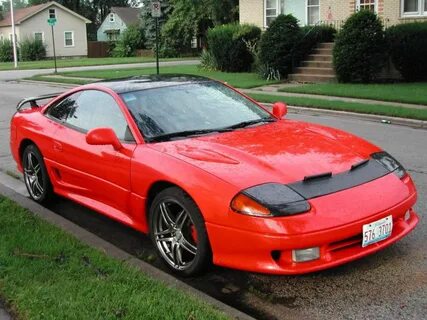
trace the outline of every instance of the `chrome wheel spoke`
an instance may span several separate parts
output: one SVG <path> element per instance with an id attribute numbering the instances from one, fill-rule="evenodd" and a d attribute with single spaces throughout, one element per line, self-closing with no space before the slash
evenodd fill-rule
<path id="1" fill-rule="evenodd" d="M 188 214 L 186 210 L 182 210 L 178 215 L 176 219 L 176 223 L 175 223 L 178 229 L 182 230 L 183 227 L 186 220 L 187 220 Z"/>
<path id="2" fill-rule="evenodd" d="M 184 263 L 182 259 L 182 255 L 179 243 L 175 243 L 172 247 L 172 251 L 173 259 L 174 262 L 177 267 L 180 267 L 184 265 Z"/>
<path id="3" fill-rule="evenodd" d="M 35 189 L 37 189 L 40 194 L 44 193 L 43 192 L 43 189 L 38 180 L 39 179 L 35 179 L 34 183 Z"/>
<path id="4" fill-rule="evenodd" d="M 160 203 L 160 209 L 161 215 L 164 221 L 169 228 L 174 226 L 175 224 L 173 220 L 170 215 L 170 214 L 166 205 L 166 203 L 162 203 L 161 205 Z"/>
<path id="5" fill-rule="evenodd" d="M 197 247 L 192 244 L 187 240 L 184 237 L 182 240 L 181 247 L 192 254 L 195 255 L 197 254 Z"/>
<path id="6" fill-rule="evenodd" d="M 155 233 L 155 236 L 161 236 L 171 234 L 173 231 L 173 229 L 169 228 L 168 229 L 161 231 Z M 160 237 L 159 239 L 161 239 Z"/>
<path id="7" fill-rule="evenodd" d="M 160 237 L 156 237 L 156 241 L 161 242 L 166 242 L 164 243 L 173 242 L 174 238 L 175 237 L 166 237 L 164 238 Z"/>

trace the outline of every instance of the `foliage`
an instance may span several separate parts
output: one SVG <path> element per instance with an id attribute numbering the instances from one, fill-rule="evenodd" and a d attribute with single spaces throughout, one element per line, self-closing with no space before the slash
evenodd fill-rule
<path id="1" fill-rule="evenodd" d="M 135 56 L 136 50 L 144 48 L 144 37 L 143 32 L 138 26 L 134 25 L 128 27 L 121 35 L 118 41 L 116 47 L 112 51 L 114 57 L 128 57 Z"/>
<path id="2" fill-rule="evenodd" d="M 291 72 L 292 68 L 293 48 L 302 38 L 302 33 L 297 20 L 293 15 L 279 15 L 271 24 L 265 33 L 261 36 L 259 58 L 260 56 L 260 64 L 278 71 L 282 76 L 286 76 Z"/>
<path id="3" fill-rule="evenodd" d="M 261 31 L 257 26 L 245 24 L 241 25 L 237 24 L 228 24 L 209 29 L 207 38 L 209 50 L 215 59 L 218 70 L 229 72 L 241 72 L 250 71 L 254 59 L 246 44 L 249 42 L 258 41 L 260 37 Z"/>
<path id="4" fill-rule="evenodd" d="M 350 17 L 345 23 L 341 31 L 337 34 L 333 54 L 333 61 L 339 82 L 370 82 L 376 78 L 387 60 L 387 48 L 382 23 L 377 15 L 367 10 L 361 10 Z"/>
<path id="5" fill-rule="evenodd" d="M 193 37 L 202 38 L 204 42 L 208 29 L 214 26 L 238 21 L 238 0 L 170 0 L 171 13 L 168 19 L 162 28 L 162 51 L 174 52 L 178 55 L 184 53 L 190 52 L 191 48 L 191 41 Z"/>
<path id="6" fill-rule="evenodd" d="M 0 43 L 0 61 L 3 62 L 8 62 L 13 61 L 13 46 L 12 41 L 8 40 L 1 40 Z"/>
<path id="7" fill-rule="evenodd" d="M 401 73 L 405 80 L 409 81 L 426 80 L 427 78 L 427 64 L 425 60 L 427 56 L 427 22 L 421 23 L 411 23 L 394 26 L 386 30 L 386 35 L 389 45 L 390 55 L 395 66 Z"/>
<path id="8" fill-rule="evenodd" d="M 44 59 L 46 56 L 46 48 L 42 41 L 33 39 L 26 39 L 20 43 L 20 47 L 21 57 L 22 61 L 35 61 Z"/>

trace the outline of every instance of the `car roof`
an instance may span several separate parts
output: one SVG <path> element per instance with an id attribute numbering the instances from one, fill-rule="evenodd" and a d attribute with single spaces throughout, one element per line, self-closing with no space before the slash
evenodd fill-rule
<path id="1" fill-rule="evenodd" d="M 109 88 L 119 94 L 129 92 L 136 91 L 159 88 L 171 86 L 175 86 L 206 82 L 215 81 L 205 77 L 192 75 L 176 74 L 163 74 L 161 75 L 153 75 L 139 76 L 119 79 L 115 79 L 97 82 L 96 81 L 96 85 L 98 85 Z"/>

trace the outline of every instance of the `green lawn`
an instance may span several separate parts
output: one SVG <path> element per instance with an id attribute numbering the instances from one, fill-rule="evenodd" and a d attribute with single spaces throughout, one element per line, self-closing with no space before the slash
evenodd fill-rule
<path id="1" fill-rule="evenodd" d="M 67 67 L 89 66 L 100 65 L 125 64 L 136 63 L 154 62 L 156 58 L 150 57 L 138 57 L 116 58 L 108 57 L 106 58 L 74 58 L 58 59 L 57 64 L 58 68 Z M 43 60 L 41 61 L 27 61 L 18 63 L 18 69 L 24 70 L 25 69 L 43 69 L 54 68 L 54 60 Z M 13 70 L 14 68 L 13 62 L 0 62 L 0 70 Z M 165 61 L 188 60 L 197 59 L 197 57 L 193 57 L 189 58 L 181 58 L 161 59 L 161 61 Z"/>
<path id="2" fill-rule="evenodd" d="M 328 84 L 314 84 L 291 87 L 281 89 L 280 91 L 287 92 L 313 94 L 334 96 L 371 99 L 378 100 L 427 105 L 427 83 L 404 83 L 382 84 L 342 84 L 330 83 Z"/>
<path id="3" fill-rule="evenodd" d="M 168 73 L 177 74 L 186 74 L 199 75 L 226 82 L 233 86 L 240 88 L 250 88 L 270 84 L 277 83 L 277 81 L 268 81 L 261 78 L 255 73 L 229 73 L 217 71 L 206 71 L 201 69 L 195 65 L 184 65 L 180 66 L 173 66 L 161 67 L 160 72 L 164 74 Z M 111 79 L 152 74 L 156 73 L 156 68 L 142 68 L 134 69 L 101 70 L 81 71 L 61 73 L 61 75 L 74 77 L 87 78 Z"/>
<path id="4" fill-rule="evenodd" d="M 10 311 L 20 319 L 136 319 L 224 319 L 228 317 L 194 297 L 183 293 L 145 275 L 138 270 L 85 245 L 56 227 L 48 224 L 8 199 L 0 196 L 0 295 Z"/>
<path id="5" fill-rule="evenodd" d="M 297 106 L 311 107 L 323 109 L 337 110 L 380 115 L 416 119 L 423 120 L 427 120 L 427 109 L 419 109 L 389 106 L 370 104 L 336 101 L 331 100 L 307 98 L 293 97 L 288 97 L 263 94 L 248 94 L 257 101 L 268 103 L 273 103 L 279 101 L 283 101 L 290 105 Z"/>

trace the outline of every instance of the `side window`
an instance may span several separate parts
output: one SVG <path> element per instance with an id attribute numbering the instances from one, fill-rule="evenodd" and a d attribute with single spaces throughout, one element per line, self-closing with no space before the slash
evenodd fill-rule
<path id="1" fill-rule="evenodd" d="M 74 107 L 77 99 L 79 97 L 80 93 L 76 93 L 67 97 L 61 101 L 49 108 L 46 114 L 50 117 L 61 121 L 66 121 L 67 118 L 71 111 Z"/>
<path id="2" fill-rule="evenodd" d="M 71 109 L 65 122 L 70 125 L 76 128 L 84 131 L 88 131 L 94 128 L 103 127 L 112 128 L 120 140 L 133 141 L 133 138 L 130 132 L 125 118 L 113 97 L 106 93 L 95 90 L 87 90 L 82 92 Z"/>

